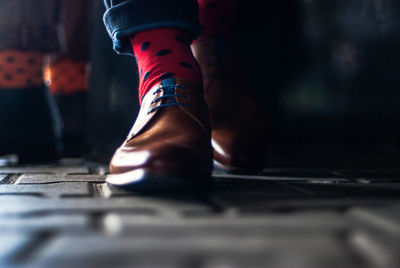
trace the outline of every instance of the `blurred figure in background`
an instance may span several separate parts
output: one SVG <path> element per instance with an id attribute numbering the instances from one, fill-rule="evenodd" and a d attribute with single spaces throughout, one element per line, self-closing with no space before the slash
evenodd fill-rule
<path id="1" fill-rule="evenodd" d="M 87 86 L 87 67 L 89 58 L 90 22 L 91 1 L 69 0 L 0 0 L 0 123 L 2 130 L 0 134 L 0 155 L 9 154 L 18 154 L 22 162 L 56 160 L 60 155 L 60 140 L 62 135 L 65 156 L 78 156 L 82 154 L 83 150 Z M 52 102 L 48 95 L 48 89 L 54 95 L 59 107 L 64 124 L 62 134 L 61 129 L 61 119 L 57 114 L 57 108 Z"/>

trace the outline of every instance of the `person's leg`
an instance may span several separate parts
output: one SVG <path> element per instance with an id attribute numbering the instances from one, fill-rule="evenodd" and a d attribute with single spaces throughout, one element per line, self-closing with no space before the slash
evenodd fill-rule
<path id="1" fill-rule="evenodd" d="M 58 26 L 62 28 L 61 47 L 60 51 L 49 56 L 45 71 L 47 85 L 52 95 L 54 96 L 61 113 L 64 122 L 63 141 L 64 146 L 63 155 L 67 157 L 79 157 L 84 153 L 86 121 L 87 99 L 88 87 L 89 51 L 91 36 L 92 0 L 64 0 L 60 2 L 62 12 Z"/>
<path id="2" fill-rule="evenodd" d="M 45 78 L 47 86 L 51 94 L 54 98 L 60 111 L 63 122 L 63 157 L 80 157 L 84 154 L 85 144 L 85 138 L 88 90 L 88 64 L 87 60 L 72 59 L 68 54 L 60 54 L 58 55 L 49 57 L 49 61 L 45 68 Z"/>
<path id="3" fill-rule="evenodd" d="M 244 77 L 244 71 L 238 56 L 235 38 L 235 27 L 238 10 L 239 0 L 198 0 L 199 6 L 199 17 L 204 30 L 203 34 L 193 43 L 192 48 L 203 74 L 205 98 L 209 107 L 211 128 L 212 128 L 212 143 L 214 151 L 214 165 L 227 172 L 240 173 L 257 173 L 262 169 L 265 163 L 265 149 L 266 137 L 265 118 L 250 93 L 248 79 Z"/>
<path id="4" fill-rule="evenodd" d="M 190 48 L 190 44 L 200 31 L 197 4 L 195 0 L 148 0 L 114 1 L 105 1 L 107 10 L 104 16 L 104 22 L 113 41 L 115 50 L 119 53 L 135 55 L 138 65 L 138 71 L 140 78 L 139 91 L 141 107 L 138 117 L 127 139 L 116 152 L 110 164 L 111 175 L 106 180 L 112 184 L 122 186 L 132 186 L 136 189 L 162 189 L 180 186 L 195 187 L 209 183 L 212 166 L 212 156 L 207 107 L 204 101 L 201 74 Z"/>
<path id="5" fill-rule="evenodd" d="M 87 90 L 86 82 L 87 78 L 87 66 L 89 62 L 90 31 L 92 4 L 92 0 L 60 0 L 60 17 L 58 21 L 59 28 L 61 28 L 62 35 L 59 34 L 60 48 L 57 52 L 49 55 L 48 62 L 46 68 L 49 85 L 49 90 L 55 95 L 66 95 Z"/>
<path id="6" fill-rule="evenodd" d="M 1 0 L 0 6 L 0 88 L 27 88 L 41 86 L 43 85 L 43 77 L 42 73 L 44 53 L 48 51 L 54 51 L 58 49 L 55 18 L 57 18 L 57 1 L 12 0 Z M 40 12 L 41 16 L 37 15 Z"/>
<path id="7" fill-rule="evenodd" d="M 5 127 L 5 131 L 0 132 L 0 154 L 18 154 L 21 162 L 56 160 L 59 155 L 59 139 L 61 124 L 58 119 L 55 107 L 50 98 L 44 84 L 42 68 L 44 54 L 50 51 L 54 51 L 59 48 L 57 36 L 58 1 L 50 0 L 37 1 L 33 0 L 1 0 L 0 5 L 0 124 Z"/>

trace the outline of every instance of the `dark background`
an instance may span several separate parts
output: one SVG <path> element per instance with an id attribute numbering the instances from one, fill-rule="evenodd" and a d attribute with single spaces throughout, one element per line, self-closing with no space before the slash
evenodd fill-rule
<path id="1" fill-rule="evenodd" d="M 400 0 L 286 0 L 282 1 L 244 1 L 240 9 L 237 39 L 241 49 L 236 56 L 246 67 L 249 89 L 254 91 L 264 109 L 269 129 L 267 166 L 272 167 L 288 166 L 397 167 L 400 162 L 400 130 L 398 126 L 400 114 Z M 119 56 L 112 51 L 112 45 L 102 23 L 103 6 L 101 1 L 95 1 L 92 54 L 92 74 L 90 82 L 88 142 L 89 146 L 89 160 L 108 161 L 116 147 L 122 143 L 137 115 L 137 78 L 134 58 Z"/>

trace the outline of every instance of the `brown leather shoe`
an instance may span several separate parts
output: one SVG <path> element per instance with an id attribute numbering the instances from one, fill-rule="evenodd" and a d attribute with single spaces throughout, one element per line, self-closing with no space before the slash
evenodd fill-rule
<path id="1" fill-rule="evenodd" d="M 256 173 L 262 170 L 265 163 L 266 149 L 266 132 L 265 119 L 255 100 L 251 95 L 241 79 L 243 75 L 234 56 L 234 51 L 232 47 L 224 47 L 224 40 L 220 37 L 200 37 L 192 46 L 192 50 L 200 65 L 203 75 L 205 99 L 209 107 L 210 119 L 212 131 L 212 144 L 214 151 L 214 165 L 218 168 L 231 173 Z"/>
<path id="2" fill-rule="evenodd" d="M 203 91 L 201 85 L 191 85 L 183 81 L 168 78 L 155 86 L 144 96 L 139 114 L 135 123 L 125 142 L 117 149 L 110 163 L 110 174 L 107 178 L 107 182 L 113 185 L 132 187 L 137 190 L 162 190 L 185 187 L 194 188 L 209 184 L 212 167 L 212 150 L 210 142 L 210 131 L 207 106 L 203 98 Z"/>

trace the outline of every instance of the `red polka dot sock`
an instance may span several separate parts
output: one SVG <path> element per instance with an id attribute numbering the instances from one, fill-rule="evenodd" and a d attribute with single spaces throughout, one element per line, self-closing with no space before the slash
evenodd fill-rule
<path id="1" fill-rule="evenodd" d="M 87 62 L 82 60 L 74 60 L 66 58 L 60 60 L 53 63 L 48 64 L 45 69 L 45 79 L 49 89 L 52 94 L 57 95 L 68 95 L 79 92 L 83 92 L 87 91 Z"/>
<path id="2" fill-rule="evenodd" d="M 174 77 L 182 79 L 192 83 L 202 83 L 201 72 L 197 62 L 192 53 L 190 46 L 190 41 L 185 31 L 173 28 L 158 28 L 137 33 L 130 39 L 137 62 L 139 73 L 139 101 L 141 102 L 142 97 L 155 85 L 165 79 L 170 77 Z"/>
<path id="3" fill-rule="evenodd" d="M 228 36 L 232 34 L 234 26 L 236 19 L 238 0 L 198 0 L 199 8 L 199 14 L 200 22 L 203 28 L 203 32 L 202 36 L 212 36 L 221 35 Z"/>
<path id="4" fill-rule="evenodd" d="M 37 52 L 31 51 L 5 50 L 0 51 L 0 89 L 9 89 L 28 88 L 41 86 L 44 84 L 43 75 L 43 55 Z"/>

